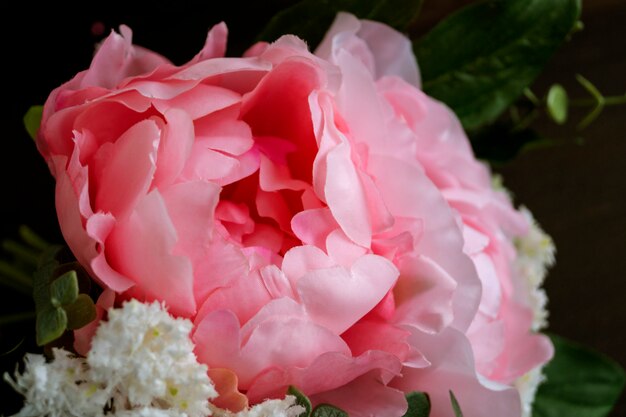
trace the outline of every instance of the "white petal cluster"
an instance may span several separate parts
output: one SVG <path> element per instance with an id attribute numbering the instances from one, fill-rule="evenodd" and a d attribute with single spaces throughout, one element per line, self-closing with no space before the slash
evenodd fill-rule
<path id="1" fill-rule="evenodd" d="M 87 359 L 94 381 L 107 386 L 116 405 L 127 399 L 132 408 L 154 406 L 165 409 L 178 409 L 190 416 L 205 416 L 208 411 L 208 400 L 218 396 L 207 375 L 207 367 L 198 363 L 193 352 L 194 346 L 189 336 L 193 324 L 188 320 L 180 318 L 175 319 L 166 312 L 159 303 L 144 304 L 134 300 L 124 304 L 123 309 L 110 309 L 108 320 L 100 325 L 93 340 Z"/>
<path id="2" fill-rule="evenodd" d="M 545 376 L 542 373 L 542 367 L 537 367 L 516 380 L 515 382 L 515 386 L 519 392 L 522 405 L 522 417 L 531 417 L 532 413 L 532 407 L 538 387 L 545 380 Z"/>
<path id="3" fill-rule="evenodd" d="M 230 411 L 217 408 L 212 408 L 213 414 L 214 417 L 296 417 L 305 411 L 304 407 L 295 404 L 297 400 L 295 396 L 288 395 L 282 400 L 275 399 L 273 400 L 268 400 L 249 408 L 236 413 L 228 412 Z"/>
<path id="4" fill-rule="evenodd" d="M 193 352 L 194 346 L 189 336 L 193 326 L 189 320 L 170 316 L 160 303 L 144 304 L 132 299 L 119 309 L 108 310 L 108 320 L 101 323 L 92 341 L 92 346 L 86 358 L 76 357 L 62 349 L 53 349 L 53 360 L 47 362 L 43 355 L 27 354 L 23 373 L 16 372 L 14 380 L 6 373 L 3 378 L 25 397 L 25 405 L 15 417 L 264 417 L 296 417 L 305 409 L 295 404 L 295 396 L 286 396 L 284 400 L 269 400 L 237 413 L 215 407 L 209 401 L 218 395 L 204 365 L 198 363 Z"/>
<path id="5" fill-rule="evenodd" d="M 515 243 L 518 255 L 514 267 L 517 275 L 525 287 L 524 290 L 528 297 L 528 302 L 533 312 L 533 318 L 532 331 L 538 331 L 546 327 L 548 314 L 546 307 L 547 301 L 547 297 L 545 292 L 542 287 L 544 281 L 549 267 L 553 266 L 555 262 L 555 255 L 556 249 L 550 236 L 545 233 L 539 226 L 528 209 L 523 206 L 520 210 L 527 219 L 531 225 L 529 232 L 524 236 L 517 239 Z"/>

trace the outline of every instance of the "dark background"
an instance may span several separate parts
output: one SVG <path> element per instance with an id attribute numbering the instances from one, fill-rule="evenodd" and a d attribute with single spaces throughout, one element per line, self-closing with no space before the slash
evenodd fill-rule
<path id="1" fill-rule="evenodd" d="M 572 123 L 559 128 L 543 118 L 534 127 L 556 141 L 558 145 L 525 153 L 513 161 L 495 168 L 505 176 L 505 183 L 514 193 L 517 202 L 530 208 L 557 245 L 557 264 L 546 281 L 550 304 L 550 330 L 601 351 L 626 366 L 626 171 L 626 106 L 607 108 L 596 122 L 582 132 L 576 131 L 575 124 L 585 114 L 579 110 L 571 115 Z M 42 103 L 51 90 L 89 65 L 95 43 L 103 37 L 94 33 L 94 22 L 103 24 L 105 34 L 123 22 L 134 30 L 134 42 L 158 51 L 179 64 L 191 58 L 202 46 L 209 27 L 224 19 L 229 27 L 229 54 L 241 52 L 278 7 L 292 2 L 286 0 L 266 2 L 233 2 L 217 7 L 211 2 L 157 2 L 137 12 L 107 0 L 76 17 L 59 6 L 42 9 L 28 3 L 1 2 L 0 15 L 5 19 L 0 28 L 2 47 L 0 163 L 0 237 L 16 237 L 18 224 L 28 224 L 51 242 L 61 242 L 54 213 L 53 180 L 20 122 L 29 105 Z M 626 93 L 626 2 L 619 0 L 588 0 L 584 7 L 585 30 L 579 33 L 557 53 L 532 89 L 538 94 L 544 94 L 551 83 L 560 82 L 576 97 L 587 98 L 586 93 L 575 83 L 574 74 L 580 73 L 590 80 L 606 95 Z M 413 30 L 420 34 L 449 11 L 470 1 L 450 0 L 426 1 L 421 18 Z M 0 286 L 0 313 L 31 310 L 30 300 Z M 0 328 L 0 352 L 6 352 L 22 341 L 19 331 L 32 332 L 33 322 Z M 27 337 L 16 350 L 0 357 L 0 371 L 11 370 L 34 342 Z M 0 411 L 11 415 L 17 405 L 15 397 L 1 384 Z M 611 417 L 626 416 L 626 400 L 623 395 Z"/>

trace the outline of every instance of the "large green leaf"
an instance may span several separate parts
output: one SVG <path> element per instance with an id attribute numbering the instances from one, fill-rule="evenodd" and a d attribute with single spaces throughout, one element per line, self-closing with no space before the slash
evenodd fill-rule
<path id="1" fill-rule="evenodd" d="M 422 73 L 423 87 L 426 93 L 443 101 L 453 109 L 461 120 L 465 128 L 472 129 L 491 123 L 521 95 L 524 89 L 530 85 L 541 71 L 553 53 L 573 29 L 579 18 L 582 0 L 490 0 L 480 2 L 464 8 L 445 19 L 415 44 L 414 48 Z"/>
<path id="2" fill-rule="evenodd" d="M 589 349 L 556 336 L 550 336 L 555 346 L 555 356 L 545 369 L 546 381 L 539 388 L 534 402 L 533 417 L 604 417 L 609 413 L 624 387 L 625 381 L 625 374 L 619 365 L 610 359 Z"/>
<path id="3" fill-rule="evenodd" d="M 276 14 L 259 35 L 258 40 L 273 41 L 285 34 L 294 34 L 307 41 L 311 50 L 318 45 L 339 11 L 347 11 L 363 19 L 375 20 L 389 25 L 401 31 L 405 30 L 410 23 L 417 17 L 423 0 L 304 0 Z"/>

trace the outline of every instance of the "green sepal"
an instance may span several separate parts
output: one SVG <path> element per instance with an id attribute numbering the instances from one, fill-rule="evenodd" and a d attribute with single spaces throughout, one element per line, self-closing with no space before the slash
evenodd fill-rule
<path id="1" fill-rule="evenodd" d="M 435 28 L 413 45 L 421 70 L 424 92 L 444 102 L 455 111 L 466 129 L 475 129 L 491 123 L 518 98 L 539 74 L 554 52 L 572 31 L 579 19 L 581 8 L 581 0 L 488 0 L 469 5 L 440 22 Z"/>
<path id="2" fill-rule="evenodd" d="M 463 417 L 463 414 L 459 403 L 453 392 L 450 389 L 449 394 L 452 408 L 456 417 Z"/>
<path id="3" fill-rule="evenodd" d="M 403 417 L 428 417 L 430 414 L 431 406 L 429 398 L 427 394 L 423 392 L 411 392 L 406 395 L 408 406 L 407 412 L 405 413 Z"/>
<path id="4" fill-rule="evenodd" d="M 296 404 L 302 406 L 306 410 L 298 417 L 306 417 L 310 416 L 312 409 L 312 405 L 308 397 L 294 386 L 289 386 L 287 392 L 288 395 L 293 395 L 296 399 Z"/>
<path id="5" fill-rule="evenodd" d="M 65 311 L 60 307 L 51 307 L 38 312 L 36 319 L 36 341 L 39 346 L 43 346 L 57 339 L 62 336 L 66 329 L 67 323 L 67 317 Z"/>
<path id="6" fill-rule="evenodd" d="M 315 407 L 311 413 L 311 417 L 348 417 L 348 413 L 347 413 L 339 408 L 333 406 L 328 404 L 320 404 Z"/>
<path id="7" fill-rule="evenodd" d="M 555 348 L 555 355 L 551 362 L 544 368 L 545 382 L 539 386 L 533 405 L 532 417 L 604 417 L 609 414 L 624 388 L 626 377 L 623 369 L 614 361 L 599 353 L 575 343 L 554 335 L 550 335 Z"/>
<path id="8" fill-rule="evenodd" d="M 43 110 L 43 106 L 39 105 L 35 105 L 30 107 L 26 113 L 23 118 L 23 122 L 26 129 L 31 138 L 34 140 L 36 139 L 38 130 L 39 130 L 41 122 Z"/>
<path id="9" fill-rule="evenodd" d="M 401 31 L 405 30 L 411 22 L 415 20 L 420 11 L 423 0 L 303 0 L 281 11 L 274 16 L 258 36 L 258 40 L 274 41 L 284 34 L 292 34 L 304 39 L 312 50 L 319 44 L 339 11 L 345 11 L 353 14 L 359 18 L 373 20 L 384 23 Z"/>
<path id="10" fill-rule="evenodd" d="M 78 296 L 78 283 L 76 271 L 70 270 L 54 280 L 50 285 L 50 299 L 51 303 L 54 307 L 58 307 L 71 304 L 75 302 Z"/>
<path id="11" fill-rule="evenodd" d="M 549 90 L 546 101 L 547 109 L 549 116 L 558 124 L 563 124 L 566 122 L 568 114 L 568 96 L 566 90 L 559 84 L 553 84 Z"/>

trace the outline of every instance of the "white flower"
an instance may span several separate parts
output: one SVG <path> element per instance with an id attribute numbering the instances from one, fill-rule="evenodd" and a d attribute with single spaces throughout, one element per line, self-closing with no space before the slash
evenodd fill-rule
<path id="1" fill-rule="evenodd" d="M 531 417 L 532 411 L 532 407 L 538 387 L 545 379 L 541 367 L 537 367 L 516 380 L 515 385 L 520 395 L 522 406 L 522 417 Z"/>
<path id="2" fill-rule="evenodd" d="M 74 357 L 68 352 L 61 349 L 53 349 L 54 360 L 47 363 L 43 355 L 27 354 L 25 358 L 25 369 L 23 374 L 16 373 L 16 379 L 12 380 L 5 372 L 4 378 L 14 389 L 25 397 L 25 405 L 16 416 L 25 417 L 47 416 L 52 417 L 77 417 L 102 415 L 102 411 L 108 400 L 107 395 L 102 395 L 101 386 L 89 380 L 84 359 Z"/>
<path id="3" fill-rule="evenodd" d="M 198 363 L 193 352 L 194 346 L 189 336 L 192 326 L 190 320 L 171 317 L 160 303 L 144 304 L 132 299 L 119 309 L 108 310 L 108 321 L 101 323 L 92 341 L 92 347 L 86 358 L 79 358 L 62 349 L 53 349 L 53 361 L 46 362 L 43 355 L 28 354 L 25 359 L 25 369 L 23 373 L 16 372 L 14 381 L 6 373 L 4 377 L 25 399 L 25 405 L 15 417 L 209 417 L 297 417 L 305 408 L 295 404 L 295 396 L 286 396 L 284 400 L 269 400 L 237 413 L 218 408 L 208 402 L 218 395 L 207 373 L 207 366 Z"/>
<path id="4" fill-rule="evenodd" d="M 527 219 L 531 225 L 529 232 L 524 236 L 517 239 L 515 243 L 518 255 L 514 265 L 516 273 L 523 285 L 523 290 L 527 295 L 527 300 L 533 312 L 533 318 L 532 331 L 538 331 L 546 327 L 548 314 L 546 307 L 547 303 L 547 297 L 545 292 L 541 287 L 547 274 L 548 268 L 555 264 L 555 253 L 556 249 L 550 236 L 545 233 L 539 226 L 528 209 L 523 206 L 520 210 Z"/>
<path id="5" fill-rule="evenodd" d="M 304 407 L 295 404 L 296 400 L 295 396 L 288 395 L 282 400 L 267 400 L 248 409 L 235 413 L 223 409 L 215 408 L 212 409 L 214 417 L 296 417 L 306 410 Z"/>
<path id="6" fill-rule="evenodd" d="M 94 381 L 106 385 L 111 390 L 114 399 L 127 399 L 131 407 L 145 407 L 158 403 L 161 408 L 173 408 L 182 410 L 191 417 L 207 415 L 208 409 L 207 399 L 217 398 L 217 393 L 207 375 L 207 366 L 198 363 L 193 352 L 194 345 L 189 337 L 193 324 L 188 320 L 180 318 L 174 319 L 156 302 L 145 304 L 133 300 L 124 304 L 123 309 L 110 309 L 108 321 L 100 325 L 92 342 L 92 347 L 87 357 Z"/>

